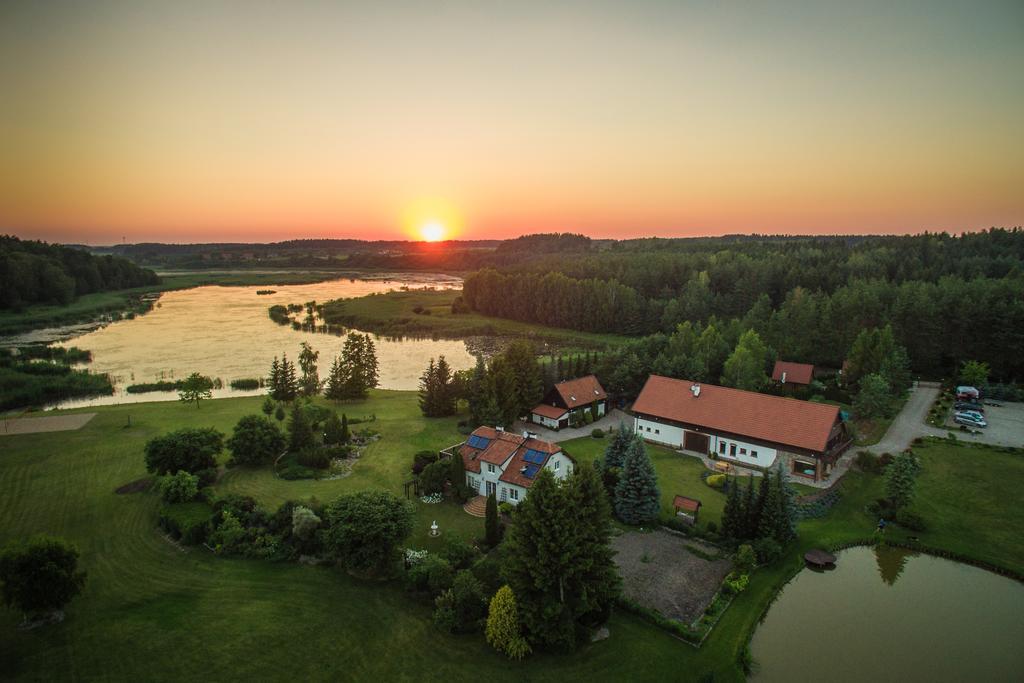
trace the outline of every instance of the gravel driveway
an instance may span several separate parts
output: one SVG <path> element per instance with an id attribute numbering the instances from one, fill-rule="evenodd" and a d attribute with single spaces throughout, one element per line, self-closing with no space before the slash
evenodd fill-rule
<path id="1" fill-rule="evenodd" d="M 944 437 L 948 431 L 932 427 L 925 422 L 929 409 L 939 395 L 939 385 L 935 383 L 921 382 L 914 386 L 907 401 L 879 443 L 864 449 L 877 454 L 888 453 L 895 454 L 907 449 L 916 437 L 930 436 Z M 853 446 L 850 450 L 854 452 L 859 449 Z"/>

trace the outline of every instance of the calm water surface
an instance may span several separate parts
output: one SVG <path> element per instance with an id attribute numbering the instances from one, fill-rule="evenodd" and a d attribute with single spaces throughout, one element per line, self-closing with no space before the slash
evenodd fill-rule
<path id="1" fill-rule="evenodd" d="M 158 400 L 177 400 L 176 392 L 124 393 L 129 384 L 180 379 L 195 371 L 222 380 L 225 388 L 214 392 L 215 396 L 258 394 L 264 391 L 238 392 L 227 389 L 230 380 L 266 376 L 273 357 L 286 351 L 290 360 L 297 361 L 301 341 L 308 341 L 320 354 L 318 363 L 321 379 L 325 379 L 333 358 L 339 354 L 345 338 L 327 334 L 297 331 L 270 321 L 267 312 L 270 305 L 349 298 L 406 287 L 461 287 L 461 281 L 452 277 L 413 274 L 392 279 L 336 280 L 316 284 L 232 287 L 210 286 L 165 293 L 152 311 L 133 320 L 120 321 L 62 342 L 63 346 L 75 346 L 93 351 L 93 361 L 88 367 L 94 372 L 109 373 L 115 385 L 115 396 L 64 402 L 60 407 L 69 407 Z M 454 369 L 471 368 L 475 361 L 463 341 L 374 338 L 380 369 L 380 389 L 416 390 L 418 381 L 430 358 L 443 354 Z M 256 295 L 256 290 L 276 290 L 272 295 Z"/>
<path id="2" fill-rule="evenodd" d="M 753 636 L 750 650 L 760 669 L 753 679 L 763 681 L 1024 681 L 1024 584 L 972 566 L 897 549 L 858 547 L 840 552 L 835 570 L 824 572 L 804 570 L 787 585 Z"/>

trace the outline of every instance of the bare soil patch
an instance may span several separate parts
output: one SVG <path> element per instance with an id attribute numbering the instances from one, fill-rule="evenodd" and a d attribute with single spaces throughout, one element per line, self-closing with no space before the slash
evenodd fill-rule
<path id="1" fill-rule="evenodd" d="M 115 493 L 120 494 L 127 494 L 145 492 L 152 484 L 152 478 L 146 477 L 128 483 L 116 488 Z"/>
<path id="2" fill-rule="evenodd" d="M 656 610 L 666 617 L 690 624 L 700 616 L 711 602 L 723 579 L 733 566 L 728 559 L 709 561 L 699 557 L 687 549 L 688 545 L 696 546 L 708 555 L 713 555 L 717 552 L 715 548 L 659 530 L 649 533 L 627 532 L 613 539 L 612 546 L 617 552 L 615 561 L 623 578 L 623 589 L 626 597 L 642 606 Z"/>
<path id="3" fill-rule="evenodd" d="M 77 430 L 90 421 L 97 413 L 78 413 L 74 414 L 28 418 L 6 419 L 0 420 L 0 435 L 12 435 Z"/>

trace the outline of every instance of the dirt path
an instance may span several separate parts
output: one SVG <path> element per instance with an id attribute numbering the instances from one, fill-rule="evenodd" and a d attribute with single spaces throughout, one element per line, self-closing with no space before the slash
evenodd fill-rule
<path id="1" fill-rule="evenodd" d="M 77 413 L 75 414 L 29 418 L 6 419 L 0 420 L 0 436 L 76 430 L 87 424 L 97 413 Z"/>
<path id="2" fill-rule="evenodd" d="M 914 438 L 925 436 L 945 436 L 947 431 L 932 427 L 925 422 L 929 409 L 939 395 L 940 388 L 937 383 L 921 382 L 914 386 L 906 403 L 881 440 L 876 444 L 865 449 L 878 454 L 887 453 L 896 454 L 909 447 Z"/>

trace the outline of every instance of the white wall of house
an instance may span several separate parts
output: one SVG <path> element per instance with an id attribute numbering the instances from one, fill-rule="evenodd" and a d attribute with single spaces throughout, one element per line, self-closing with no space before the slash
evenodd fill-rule
<path id="1" fill-rule="evenodd" d="M 664 424 L 643 418 L 638 416 L 635 420 L 634 428 L 637 433 L 641 435 L 644 439 L 665 445 L 675 449 L 682 448 L 684 434 L 684 430 L 680 427 Z"/>
<path id="2" fill-rule="evenodd" d="M 552 471 L 556 479 L 563 479 L 569 476 L 573 470 L 573 463 L 564 453 L 558 452 L 549 457 L 545 467 Z"/>
<path id="3" fill-rule="evenodd" d="M 558 429 L 559 425 L 558 419 L 554 419 L 534 413 L 532 413 L 531 415 L 533 423 L 537 423 L 551 429 Z"/>
<path id="4" fill-rule="evenodd" d="M 759 467 L 768 467 L 774 464 L 778 453 L 777 449 L 762 445 L 743 441 L 730 437 L 720 437 L 714 434 L 710 434 L 710 447 L 719 459 L 726 460 Z"/>
<path id="5" fill-rule="evenodd" d="M 720 459 L 736 462 L 740 464 L 767 467 L 774 464 L 777 454 L 777 449 L 767 446 L 748 442 L 726 436 L 719 436 L 712 432 L 701 432 L 709 436 L 709 448 Z M 634 429 L 646 440 L 666 445 L 675 449 L 682 449 L 685 430 L 680 427 L 648 420 L 638 416 L 635 420 Z"/>

